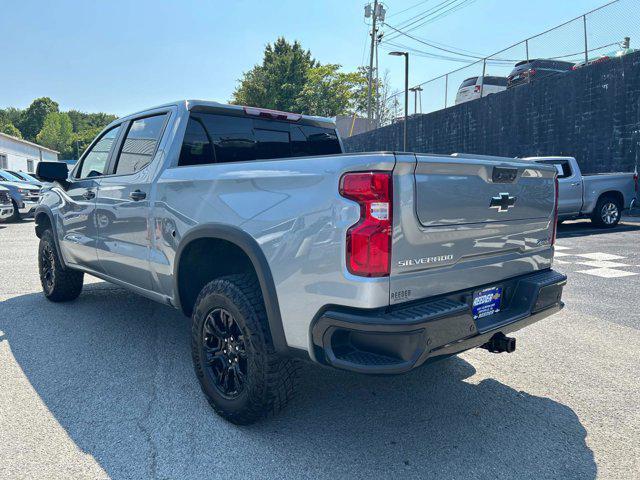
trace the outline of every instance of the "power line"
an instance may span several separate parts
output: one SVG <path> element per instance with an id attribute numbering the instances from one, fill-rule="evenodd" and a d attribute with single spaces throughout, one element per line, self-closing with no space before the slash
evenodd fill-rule
<path id="1" fill-rule="evenodd" d="M 402 22 L 397 26 L 408 31 L 416 29 L 425 24 L 436 20 L 441 17 L 465 6 L 470 2 L 476 1 L 474 0 L 446 0 L 420 14 L 409 21 Z M 396 38 L 399 34 L 392 34 L 391 39 Z"/>
<path id="2" fill-rule="evenodd" d="M 417 14 L 413 17 L 407 19 L 403 21 L 399 22 L 399 25 L 404 27 L 405 26 L 410 25 L 418 21 L 422 18 L 431 14 L 430 12 L 432 12 L 445 4 L 450 4 L 460 0 L 444 0 L 439 3 Z"/>
<path id="3" fill-rule="evenodd" d="M 422 1 L 417 3 L 409 7 L 402 10 L 391 15 L 388 16 L 390 17 L 394 17 L 403 13 L 416 7 L 424 4 L 427 3 L 432 0 L 424 0 Z"/>
<path id="4" fill-rule="evenodd" d="M 397 28 L 385 22 L 384 25 L 390 28 L 396 32 L 409 38 L 420 43 L 435 49 L 447 52 L 453 54 L 478 60 L 484 59 L 486 57 L 482 57 L 471 55 L 441 47 L 439 47 L 431 43 L 424 41 Z M 388 39 L 392 40 L 393 38 Z"/>

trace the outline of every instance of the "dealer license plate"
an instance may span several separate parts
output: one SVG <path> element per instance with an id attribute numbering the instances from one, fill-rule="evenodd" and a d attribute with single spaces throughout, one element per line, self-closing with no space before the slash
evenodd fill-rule
<path id="1" fill-rule="evenodd" d="M 472 314 L 474 319 L 480 319 L 494 314 L 500 311 L 502 300 L 502 287 L 490 287 L 474 293 L 472 309 Z"/>

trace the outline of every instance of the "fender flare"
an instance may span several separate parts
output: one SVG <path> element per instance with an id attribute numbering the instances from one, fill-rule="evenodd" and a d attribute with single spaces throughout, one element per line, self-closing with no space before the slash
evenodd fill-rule
<path id="1" fill-rule="evenodd" d="M 271 336 L 275 350 L 279 353 L 288 353 L 288 348 L 283 327 L 276 290 L 270 267 L 262 250 L 256 240 L 246 232 L 236 227 L 223 224 L 204 224 L 196 227 L 191 230 L 181 239 L 175 254 L 173 273 L 174 304 L 184 312 L 180 299 L 178 276 L 182 254 L 185 248 L 194 240 L 205 238 L 225 240 L 239 247 L 247 256 L 250 260 L 256 273 L 261 288 Z"/>
<path id="2" fill-rule="evenodd" d="M 40 234 L 38 228 L 38 217 L 41 215 L 45 215 L 48 217 L 51 227 L 54 239 L 54 242 L 57 255 L 61 263 L 63 268 L 67 268 L 60 248 L 54 216 L 49 206 L 41 204 L 36 207 L 34 214 L 35 229 L 37 238 L 40 238 Z"/>

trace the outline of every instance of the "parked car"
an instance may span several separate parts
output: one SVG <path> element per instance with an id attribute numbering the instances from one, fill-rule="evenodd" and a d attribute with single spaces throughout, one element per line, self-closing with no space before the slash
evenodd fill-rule
<path id="1" fill-rule="evenodd" d="M 23 181 L 4 170 L 0 170 L 0 186 L 4 187 L 8 189 L 12 200 L 13 210 L 13 214 L 9 219 L 13 221 L 17 221 L 34 214 L 36 206 L 40 197 L 41 188 Z"/>
<path id="2" fill-rule="evenodd" d="M 0 221 L 4 221 L 7 219 L 12 217 L 14 212 L 11 196 L 8 188 L 0 186 Z"/>
<path id="3" fill-rule="evenodd" d="M 246 424 L 283 407 L 293 392 L 297 358 L 336 368 L 370 374 L 397 374 L 474 347 L 483 347 L 492 352 L 512 352 L 516 341 L 506 335 L 560 310 L 565 276 L 551 270 L 556 223 L 556 170 L 554 166 L 498 157 L 456 156 L 381 152 L 345 154 L 331 119 L 202 101 L 185 101 L 157 107 L 116 120 L 95 139 L 69 176 L 66 163 L 41 161 L 36 170 L 39 179 L 60 183 L 45 192 L 36 212 L 36 235 L 40 238 L 38 262 L 44 296 L 55 303 L 78 298 L 86 272 L 180 310 L 191 317 L 192 351 L 195 372 L 204 393 L 214 410 L 233 423 Z M 103 223 L 94 221 L 92 211 L 110 211 L 115 218 Z"/>
<path id="4" fill-rule="evenodd" d="M 619 58 L 625 55 L 639 51 L 636 49 L 630 48 L 626 48 L 615 52 L 611 52 L 600 56 L 594 59 L 590 59 L 588 62 L 584 60 L 573 65 L 572 70 L 576 70 L 586 66 L 606 62 L 612 59 Z"/>
<path id="5" fill-rule="evenodd" d="M 458 90 L 455 102 L 456 105 L 462 103 L 473 100 L 506 90 L 507 86 L 507 78 L 498 76 L 479 76 L 475 77 L 471 77 L 463 81 Z"/>
<path id="6" fill-rule="evenodd" d="M 590 218 L 594 225 L 603 228 L 613 228 L 619 223 L 623 211 L 634 207 L 637 201 L 638 189 L 638 173 L 608 173 L 583 175 L 575 158 L 571 157 L 529 157 L 535 162 L 555 165 L 558 171 L 559 190 L 558 215 L 559 221 L 580 218 Z"/>
<path id="7" fill-rule="evenodd" d="M 534 80 L 564 73 L 570 71 L 574 65 L 572 62 L 544 59 L 534 59 L 522 61 L 517 63 L 512 71 L 508 76 L 507 89 L 521 84 L 528 83 Z"/>
<path id="8" fill-rule="evenodd" d="M 20 171 L 6 170 L 5 171 L 22 180 L 33 185 L 36 185 L 42 187 L 43 183 L 33 176 L 25 172 Z"/>

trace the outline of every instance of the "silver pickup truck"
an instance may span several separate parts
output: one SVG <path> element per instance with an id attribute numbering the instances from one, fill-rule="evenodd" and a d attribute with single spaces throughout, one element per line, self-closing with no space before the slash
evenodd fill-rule
<path id="1" fill-rule="evenodd" d="M 351 372 L 394 374 L 479 346 L 493 352 L 513 352 L 516 340 L 506 335 L 561 310 L 565 276 L 551 270 L 556 221 L 556 170 L 553 166 L 497 157 L 452 156 L 384 152 L 345 154 L 331 120 L 282 112 L 201 101 L 182 101 L 143 111 L 114 121 L 95 139 L 69 175 L 65 163 L 39 163 L 38 177 L 56 184 L 45 192 L 36 212 L 36 233 L 40 240 L 38 262 L 44 295 L 53 302 L 74 300 L 80 294 L 85 272 L 183 311 L 192 321 L 192 353 L 196 376 L 214 410 L 233 423 L 246 424 L 283 407 L 292 394 L 299 358 Z"/>
<path id="2" fill-rule="evenodd" d="M 530 157 L 526 160 L 553 165 L 558 169 L 559 192 L 559 221 L 581 218 L 590 218 L 595 225 L 601 228 L 613 228 L 619 223 L 623 211 L 635 207 L 638 191 L 638 173 L 610 173 L 583 175 L 575 158 L 571 157 Z"/>

